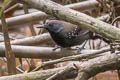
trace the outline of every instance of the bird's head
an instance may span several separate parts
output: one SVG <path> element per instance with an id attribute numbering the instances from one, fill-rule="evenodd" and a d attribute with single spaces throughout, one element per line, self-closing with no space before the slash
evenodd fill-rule
<path id="1" fill-rule="evenodd" d="M 64 24 L 61 23 L 63 22 L 56 20 L 49 20 L 44 23 L 46 24 L 41 25 L 38 27 L 36 28 L 44 28 L 48 30 L 49 32 L 53 32 L 57 33 L 64 29 Z"/>

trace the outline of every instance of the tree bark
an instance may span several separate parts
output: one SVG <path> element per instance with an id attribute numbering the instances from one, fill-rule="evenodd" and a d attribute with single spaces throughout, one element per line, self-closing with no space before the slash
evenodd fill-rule
<path id="1" fill-rule="evenodd" d="M 120 58 L 119 60 L 120 56 L 120 52 L 112 54 L 110 53 L 111 54 L 106 54 L 103 56 L 98 57 L 84 62 L 85 63 L 81 63 L 80 65 L 77 65 L 79 66 L 75 65 L 79 68 L 79 72 L 77 73 L 79 73 L 77 78 L 75 79 L 78 80 L 87 80 L 92 77 L 101 72 L 104 72 L 110 70 L 114 70 L 119 69 L 120 65 Z"/>
<path id="2" fill-rule="evenodd" d="M 58 19 L 62 19 L 66 21 L 70 22 L 74 24 L 79 25 L 79 27 L 81 27 L 89 30 L 100 34 L 105 37 L 110 38 L 108 39 L 120 40 L 120 29 L 116 28 L 116 27 L 101 21 L 87 15 L 80 12 L 78 12 L 74 10 L 70 9 L 56 3 L 49 0 L 35 0 L 37 1 L 33 0 L 18 0 L 19 2 L 28 4 L 29 5 L 36 9 L 41 10 L 52 16 L 56 17 Z"/>
<path id="3" fill-rule="evenodd" d="M 34 72 L 27 73 L 23 74 L 19 74 L 15 75 L 7 76 L 0 77 L 0 80 L 44 80 L 57 72 L 59 72 L 59 71 L 64 69 L 66 67 L 61 67 L 63 68 L 57 68 L 53 69 L 45 70 Z"/>
<path id="4" fill-rule="evenodd" d="M 24 15 L 17 16 L 15 17 L 7 18 L 6 21 L 9 27 L 9 28 L 14 27 L 19 27 L 23 26 L 24 25 L 22 24 L 27 25 L 30 23 L 42 20 L 44 20 L 51 17 L 51 16 L 48 15 L 43 12 L 39 11 L 37 12 L 36 12 Z M 85 11 L 93 9 L 99 6 L 98 5 L 99 3 L 97 1 L 93 0 L 94 1 L 88 1 L 77 3 L 72 4 L 64 6 L 66 7 L 81 11 Z M 1 25 L 1 20 L 0 23 L 0 28 L 2 24 Z M 18 26 L 19 25 L 21 26 Z"/>
<path id="5" fill-rule="evenodd" d="M 72 70 L 76 69 L 79 70 L 79 74 L 77 78 L 75 79 L 78 80 L 87 80 L 91 77 L 101 72 L 104 72 L 110 70 L 114 70 L 119 69 L 120 65 L 120 54 L 119 54 L 120 52 L 118 53 L 113 54 L 109 53 L 111 54 L 106 54 L 103 56 L 102 56 L 88 60 L 84 61 L 85 62 L 75 63 L 69 63 L 75 66 L 76 67 Z M 56 73 L 60 74 L 58 72 L 65 69 L 67 66 L 65 67 L 54 69 L 44 70 L 40 71 L 27 73 L 23 74 L 14 75 L 10 76 L 0 77 L 0 80 L 38 80 L 36 79 L 41 80 L 45 80 L 49 77 L 55 74 Z M 66 72 L 66 73 L 70 73 L 71 71 L 71 69 Z"/>
<path id="6" fill-rule="evenodd" d="M 63 57 L 75 55 L 77 55 L 77 50 L 62 50 L 62 51 L 59 49 L 58 49 L 55 51 L 52 50 L 55 48 L 49 47 L 35 47 L 31 46 L 33 47 L 29 46 L 20 46 L 12 45 L 11 48 L 12 46 L 12 50 L 15 55 L 15 57 L 22 58 L 44 58 L 53 59 L 57 59 Z M 1 52 L 0 57 L 5 57 L 5 47 L 6 46 L 2 45 L 0 47 L 0 54 Z M 82 50 L 81 53 L 91 53 L 95 51 L 98 51 L 96 50 Z"/>
<path id="7" fill-rule="evenodd" d="M 5 9 L 8 5 L 9 4 L 13 1 L 9 0 L 11 1 L 7 0 L 5 0 L 3 3 L 0 13 L 0 16 L 2 24 L 2 31 L 4 35 L 5 51 L 5 56 L 7 60 L 7 62 L 8 74 L 11 75 L 16 74 L 16 65 L 15 56 L 13 52 L 12 51 L 10 43 L 10 39 L 8 33 L 8 26 L 6 22 L 5 17 L 4 11 Z"/>

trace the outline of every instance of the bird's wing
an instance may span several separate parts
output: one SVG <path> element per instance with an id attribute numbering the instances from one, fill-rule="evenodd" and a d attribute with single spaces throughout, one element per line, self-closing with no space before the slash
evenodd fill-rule
<path id="1" fill-rule="evenodd" d="M 73 24 L 67 22 L 63 22 L 64 24 L 63 23 L 64 28 L 64 32 L 68 32 L 76 28 L 77 26 Z"/>

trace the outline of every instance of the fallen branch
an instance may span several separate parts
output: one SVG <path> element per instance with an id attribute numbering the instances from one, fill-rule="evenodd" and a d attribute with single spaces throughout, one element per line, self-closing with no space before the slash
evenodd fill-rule
<path id="1" fill-rule="evenodd" d="M 17 27 L 15 26 L 20 27 L 24 25 L 28 25 L 30 23 L 36 22 L 37 21 L 44 20 L 48 18 L 49 18 L 51 17 L 43 12 L 39 11 L 40 12 L 36 12 L 24 15 L 14 17 L 10 18 L 7 18 L 6 21 L 9 27 Z M 96 8 L 96 6 L 97 8 L 99 3 L 98 2 L 94 0 L 95 1 L 87 1 L 78 3 L 72 4 L 65 6 L 76 10 L 84 11 Z M 2 24 L 1 25 L 1 20 L 0 23 L 0 28 Z M 21 26 L 18 26 L 19 25 Z"/>
<path id="2" fill-rule="evenodd" d="M 26 38 L 22 39 L 18 39 L 11 41 L 11 44 L 14 45 L 41 45 L 39 44 L 43 43 L 47 41 L 51 41 L 52 40 L 49 34 L 50 33 L 46 33 L 39 35 Z M 0 45 L 4 44 L 5 43 L 0 43 Z"/>
<path id="3" fill-rule="evenodd" d="M 75 55 L 79 54 L 77 52 L 77 50 L 62 50 L 62 51 L 59 49 L 58 49 L 55 51 L 52 50 L 55 48 L 47 47 L 40 47 L 26 46 L 22 46 L 12 45 L 11 48 L 12 46 L 12 50 L 15 55 L 15 57 L 24 58 L 44 58 L 53 59 L 57 59 L 63 57 Z M 5 57 L 5 46 L 4 45 L 0 45 L 0 54 L 1 52 L 0 57 Z M 86 55 L 85 53 L 87 53 L 91 54 L 96 51 L 102 51 L 102 49 L 100 50 L 83 50 L 82 49 L 81 54 L 85 54 Z M 104 49 L 107 51 L 108 51 L 111 49 L 109 48 Z M 74 59 L 74 57 L 72 58 L 71 56 L 71 59 Z M 83 57 L 85 57 L 84 55 Z M 67 61 L 67 58 L 66 59 Z"/>
<path id="4" fill-rule="evenodd" d="M 110 0 L 118 4 L 120 4 L 120 0 Z"/>
<path id="5" fill-rule="evenodd" d="M 0 77 L 0 80 L 36 80 L 36 79 L 40 80 L 44 80 L 54 74 L 60 71 L 61 70 L 62 70 L 66 67 L 61 67 L 63 68 L 58 68 L 46 70 L 42 70 L 40 71 L 27 73 L 23 74 L 19 74 L 15 75 L 7 76 Z"/>
<path id="6" fill-rule="evenodd" d="M 11 48 L 12 46 L 12 50 L 15 55 L 15 57 L 24 58 L 44 58 L 53 59 L 60 58 L 66 56 L 76 55 L 77 53 L 77 51 L 75 50 L 68 50 L 62 51 L 59 49 L 58 49 L 55 51 L 52 50 L 55 48 L 45 47 L 40 47 L 26 46 L 20 46 L 12 45 Z M 5 57 L 5 46 L 4 45 L 0 45 L 0 54 L 1 52 L 0 57 Z"/>
<path id="7" fill-rule="evenodd" d="M 101 21 L 87 15 L 77 11 L 70 9 L 56 3 L 49 0 L 36 0 L 38 1 L 30 0 L 16 0 L 22 3 L 25 3 L 39 10 L 41 10 L 45 12 L 50 15 L 55 16 L 56 18 L 64 20 L 70 22 L 74 24 L 79 25 L 79 27 L 85 28 L 89 30 L 100 34 L 105 37 L 110 38 L 108 39 L 120 40 L 120 29 L 116 28 L 116 27 Z"/>
<path id="8" fill-rule="evenodd" d="M 84 54 L 86 53 L 83 53 L 79 55 L 77 55 L 65 57 L 58 59 L 49 61 L 43 62 L 36 68 L 32 71 L 35 71 L 39 70 L 39 69 L 44 67 L 47 66 L 55 64 L 62 62 L 69 61 L 75 61 L 84 59 L 88 59 L 96 57 L 103 55 L 101 54 L 109 51 L 110 51 L 110 48 L 106 48 L 106 49 L 97 50 L 97 51 L 90 53 L 86 54 L 88 53 Z M 101 55 L 99 55 L 100 53 Z"/>
<path id="9" fill-rule="evenodd" d="M 20 39 L 18 39 L 11 41 L 11 44 L 16 45 L 38 45 L 42 43 L 47 41 L 51 41 L 52 40 L 49 34 L 50 33 L 45 33 L 43 34 L 31 37 Z M 107 19 L 109 16 L 107 13 L 106 15 L 96 18 L 103 21 Z M 0 43 L 0 45 L 2 44 L 4 43 Z"/>
<path id="10" fill-rule="evenodd" d="M 106 54 L 103 56 L 98 57 L 84 62 L 79 65 L 76 64 L 77 68 L 78 66 L 79 72 L 78 76 L 76 80 L 87 80 L 92 77 L 101 72 L 104 72 L 110 70 L 114 70 L 119 69 L 120 65 L 120 52 L 116 53 L 110 54 Z"/>
<path id="11" fill-rule="evenodd" d="M 6 22 L 5 17 L 4 11 L 6 8 L 12 1 L 6 0 L 3 2 L 3 3 L 2 7 L 0 11 L 0 16 L 2 24 L 2 31 L 4 35 L 5 51 L 5 56 L 7 60 L 7 64 L 8 74 L 11 75 L 16 74 L 16 65 L 15 56 L 13 52 L 12 51 L 10 43 L 10 39 L 8 33 L 8 26 Z"/>
<path id="12" fill-rule="evenodd" d="M 72 71 L 77 70 L 75 66 L 73 65 L 69 65 L 71 66 L 68 66 L 64 69 L 51 76 L 47 79 L 45 80 L 62 80 L 62 78 L 64 78 L 66 74 L 67 74 Z"/>
<path id="13" fill-rule="evenodd" d="M 102 56 L 96 58 L 90 59 L 90 60 L 78 63 L 74 63 L 74 65 L 77 67 L 73 69 L 73 70 L 75 69 L 79 70 L 79 74 L 76 80 L 87 80 L 91 77 L 101 72 L 108 71 L 108 70 L 112 70 L 119 69 L 120 65 L 120 54 L 118 53 L 110 54 L 112 53 L 109 54 L 109 53 Z M 20 80 L 18 79 L 25 80 L 34 80 L 38 79 L 40 80 L 44 80 L 53 75 L 58 73 L 59 71 L 63 72 L 60 70 L 64 70 L 67 66 L 65 67 L 59 68 L 55 69 L 57 68 L 53 69 L 45 70 L 34 72 L 27 73 L 23 74 L 14 75 L 10 76 L 0 77 L 0 80 Z M 72 70 L 68 70 L 66 73 L 66 74 L 71 72 Z"/>

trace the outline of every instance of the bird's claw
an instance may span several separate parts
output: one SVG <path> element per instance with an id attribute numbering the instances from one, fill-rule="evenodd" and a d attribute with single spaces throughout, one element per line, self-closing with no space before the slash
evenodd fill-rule
<path id="1" fill-rule="evenodd" d="M 55 46 L 55 48 L 51 50 L 53 50 L 54 51 L 62 47 L 58 46 Z"/>
<path id="2" fill-rule="evenodd" d="M 82 49 L 86 49 L 84 47 L 82 48 L 83 47 L 77 49 L 77 54 L 81 54 Z"/>

